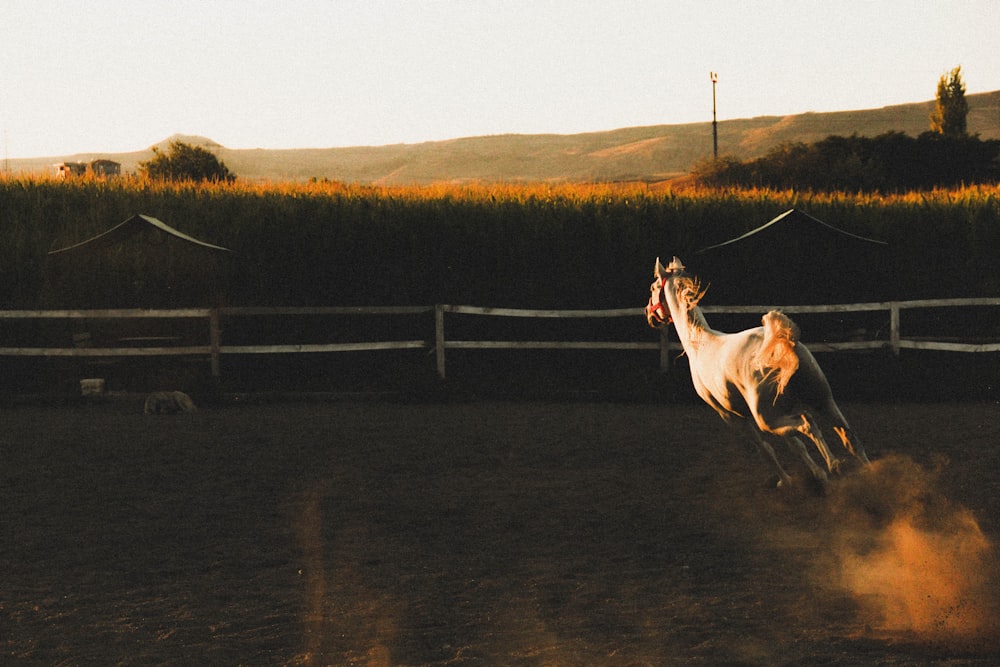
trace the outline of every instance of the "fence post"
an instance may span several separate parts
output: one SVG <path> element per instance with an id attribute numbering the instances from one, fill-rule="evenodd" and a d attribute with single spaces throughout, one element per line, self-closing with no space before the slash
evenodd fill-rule
<path id="1" fill-rule="evenodd" d="M 660 371 L 665 373 L 669 370 L 670 366 L 669 339 L 669 326 L 662 326 L 660 329 L 660 346 L 659 350 L 660 354 Z"/>
<path id="2" fill-rule="evenodd" d="M 220 308 L 216 307 L 212 307 L 209 313 L 210 337 L 210 347 L 211 369 L 212 377 L 217 381 L 220 377 L 220 359 L 221 337 Z"/>
<path id="3" fill-rule="evenodd" d="M 445 368 L 445 348 L 444 315 L 445 312 L 443 304 L 435 304 L 435 351 L 437 371 L 439 378 L 444 379 L 446 375 Z"/>
<path id="4" fill-rule="evenodd" d="M 900 351 L 900 304 L 897 302 L 890 302 L 890 347 L 894 355 L 899 357 Z"/>

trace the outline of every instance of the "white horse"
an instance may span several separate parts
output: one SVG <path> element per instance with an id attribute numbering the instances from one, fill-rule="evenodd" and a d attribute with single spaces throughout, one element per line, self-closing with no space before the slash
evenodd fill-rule
<path id="1" fill-rule="evenodd" d="M 697 279 L 686 273 L 680 260 L 675 256 L 667 267 L 656 261 L 650 299 L 646 309 L 647 322 L 656 329 L 672 321 L 689 361 L 691 377 L 698 395 L 729 424 L 746 423 L 757 446 L 770 458 L 777 470 L 781 485 L 792 481 L 779 462 L 769 440 L 784 439 L 800 456 L 824 490 L 828 482 L 827 473 L 813 461 L 800 437 L 811 441 L 823 457 L 829 472 L 839 471 L 840 461 L 830 452 L 817 419 L 821 417 L 831 425 L 845 448 L 865 465 L 870 461 L 834 400 L 827 379 L 812 354 L 798 339 L 798 327 L 780 311 L 772 310 L 762 317 L 762 327 L 729 334 L 711 330 L 698 303 L 705 293 Z"/>

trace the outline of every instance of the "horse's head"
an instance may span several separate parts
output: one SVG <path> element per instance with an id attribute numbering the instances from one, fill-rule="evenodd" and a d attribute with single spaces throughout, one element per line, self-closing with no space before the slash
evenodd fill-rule
<path id="1" fill-rule="evenodd" d="M 652 327 L 658 328 L 673 321 L 675 314 L 686 313 L 696 306 L 704 293 L 699 282 L 685 273 L 685 268 L 681 261 L 675 256 L 667 266 L 663 266 L 658 257 L 654 269 L 654 280 L 650 287 L 651 295 L 645 310 L 648 324 Z"/>
<path id="2" fill-rule="evenodd" d="M 675 257 L 666 268 L 662 265 L 658 257 L 654 267 L 654 280 L 650 288 L 651 295 L 645 310 L 648 324 L 652 327 L 657 328 L 672 322 L 667 284 L 671 278 L 683 272 L 684 267 L 679 258 Z"/>

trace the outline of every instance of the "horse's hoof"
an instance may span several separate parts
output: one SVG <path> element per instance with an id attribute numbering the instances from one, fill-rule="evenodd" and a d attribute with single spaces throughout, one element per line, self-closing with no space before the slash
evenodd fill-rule
<path id="1" fill-rule="evenodd" d="M 812 477 L 810 479 L 810 486 L 812 491 L 817 495 L 821 497 L 825 497 L 829 495 L 829 489 L 830 483 L 828 479 L 824 479 Z"/>

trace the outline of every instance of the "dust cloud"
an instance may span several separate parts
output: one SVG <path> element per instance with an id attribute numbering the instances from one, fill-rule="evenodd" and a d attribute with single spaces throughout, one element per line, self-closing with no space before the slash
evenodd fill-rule
<path id="1" fill-rule="evenodd" d="M 869 634 L 909 641 L 922 641 L 973 652 L 998 650 L 1000 623 L 997 618 L 999 582 L 996 550 L 969 509 L 951 501 L 939 490 L 938 479 L 946 462 L 942 460 L 927 468 L 904 456 L 892 455 L 873 463 L 870 468 L 842 480 L 832 498 L 829 556 L 834 585 L 847 592 L 855 601 Z"/>

